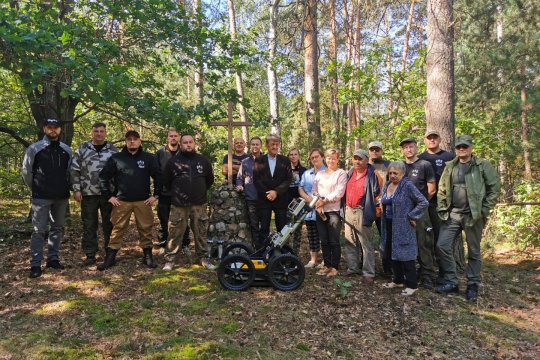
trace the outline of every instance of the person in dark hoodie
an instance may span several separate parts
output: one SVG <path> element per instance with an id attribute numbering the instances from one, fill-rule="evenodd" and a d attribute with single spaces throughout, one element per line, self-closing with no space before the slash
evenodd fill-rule
<path id="1" fill-rule="evenodd" d="M 125 138 L 126 146 L 119 152 L 110 157 L 99 175 L 102 194 L 107 197 L 109 202 L 113 205 L 111 220 L 113 227 L 104 262 L 98 266 L 98 270 L 102 271 L 114 265 L 117 252 L 121 248 L 124 235 L 129 224 L 131 214 L 134 213 L 139 236 L 139 244 L 143 251 L 143 263 L 150 268 L 156 268 L 152 255 L 152 231 L 154 219 L 152 207 L 158 198 L 161 191 L 161 173 L 155 157 L 151 154 L 143 150 L 139 133 L 133 130 L 126 131 Z M 150 177 L 154 182 L 154 196 L 150 192 Z"/>
<path id="2" fill-rule="evenodd" d="M 48 224 L 50 221 L 50 231 L 48 237 L 48 250 L 46 268 L 65 269 L 59 261 L 60 244 L 63 236 L 64 228 L 64 223 L 69 196 L 68 170 L 72 152 L 68 146 L 60 141 L 61 128 L 58 119 L 46 119 L 43 129 L 45 135 L 43 139 L 29 146 L 26 151 L 22 169 L 22 176 L 25 183 L 32 191 L 32 219 L 33 231 L 30 244 L 31 258 L 30 278 L 36 278 L 42 275 L 41 263 L 43 258 L 43 248 Z"/>
<path id="3" fill-rule="evenodd" d="M 375 220 L 378 206 L 377 204 L 382 184 L 382 180 L 373 167 L 369 162 L 369 156 L 367 151 L 360 149 L 354 152 L 353 157 L 353 166 L 348 173 L 348 178 L 345 196 L 345 235 L 346 241 L 344 246 L 348 267 L 344 275 L 362 274 L 364 282 L 369 284 L 373 283 L 375 274 L 375 257 L 374 248 L 370 238 L 370 228 Z M 362 259 L 362 265 L 360 268 L 360 259 Z"/>
<path id="4" fill-rule="evenodd" d="M 163 270 L 168 271 L 172 270 L 179 258 L 183 235 L 187 227 L 189 221 L 194 237 L 196 255 L 203 266 L 206 266 L 206 234 L 208 223 L 207 204 L 207 192 L 214 182 L 214 174 L 210 161 L 204 156 L 196 152 L 196 146 L 193 136 L 186 134 L 181 136 L 181 148 L 179 153 L 167 162 L 163 177 L 165 188 L 170 189 L 171 199 L 171 211 L 169 219 L 169 237 L 165 253 L 166 263 Z"/>

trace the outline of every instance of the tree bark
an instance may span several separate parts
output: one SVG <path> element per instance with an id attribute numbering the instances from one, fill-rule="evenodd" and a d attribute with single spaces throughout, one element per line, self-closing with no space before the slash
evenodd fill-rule
<path id="1" fill-rule="evenodd" d="M 269 98 L 271 122 L 271 133 L 281 137 L 281 131 L 279 115 L 278 85 L 277 76 L 274 66 L 275 54 L 276 54 L 277 40 L 276 35 L 278 19 L 278 12 L 280 0 L 273 0 L 269 5 L 270 20 L 268 38 L 269 60 L 267 66 L 267 73 L 269 88 Z"/>
<path id="2" fill-rule="evenodd" d="M 532 174 L 530 158 L 530 146 L 528 138 L 528 128 L 527 113 L 528 109 L 527 100 L 527 93 L 525 85 L 522 85 L 521 90 L 521 137 L 523 149 L 524 169 L 524 177 L 527 182 L 532 182 L 533 179 Z M 521 64 L 520 68 L 520 72 L 523 78 L 522 82 L 525 82 L 525 66 Z"/>
<path id="3" fill-rule="evenodd" d="M 385 10 L 384 18 L 385 28 L 385 35 L 388 42 L 388 46 L 386 58 L 387 71 L 388 81 L 388 102 L 387 106 L 388 118 L 392 120 L 392 115 L 394 106 L 393 99 L 393 90 L 392 67 L 392 58 L 391 60 L 392 47 L 390 31 L 390 23 L 388 14 L 389 10 L 389 6 L 387 6 Z"/>
<path id="4" fill-rule="evenodd" d="M 237 92 L 239 97 L 238 110 L 239 108 L 240 117 L 242 122 L 247 122 L 247 116 L 245 108 L 243 103 L 244 99 L 244 93 L 242 79 L 242 75 L 238 68 L 235 72 L 235 77 Z M 237 38 L 236 33 L 236 19 L 235 6 L 233 0 L 228 0 L 229 20 L 230 31 L 231 37 L 234 42 Z M 242 136 L 247 143 L 249 140 L 249 131 L 247 126 L 242 126 Z"/>
<path id="5" fill-rule="evenodd" d="M 332 120 L 335 133 L 333 139 L 333 143 L 338 144 L 339 140 L 339 134 L 341 129 L 340 118 L 340 113 L 338 95 L 338 88 L 337 59 L 337 40 L 336 23 L 335 4 L 335 0 L 329 0 L 328 10 L 329 8 L 329 23 L 330 27 L 329 40 L 329 47 L 328 51 L 330 65 L 331 63 L 334 69 L 330 75 L 331 108 Z"/>
<path id="6" fill-rule="evenodd" d="M 304 83 L 305 97 L 306 119 L 308 134 L 308 148 L 322 147 L 322 138 L 320 124 L 319 91 L 318 64 L 317 17 L 317 0 L 306 0 L 304 12 L 303 30 L 304 34 L 303 44 L 304 52 Z"/>
<path id="7" fill-rule="evenodd" d="M 427 98 L 425 108 L 428 128 L 438 130 L 441 135 L 441 148 L 452 151 L 454 140 L 455 99 L 454 72 L 453 33 L 454 26 L 453 19 L 453 0 L 428 0 L 427 7 L 427 40 L 428 45 L 426 61 L 427 65 Z"/>
<path id="8" fill-rule="evenodd" d="M 197 65 L 194 76 L 195 87 L 194 88 L 194 93 L 197 104 L 203 105 L 204 101 L 204 79 L 203 54 L 202 45 L 198 45 L 198 52 L 195 56 Z M 195 17 L 197 26 L 200 28 L 202 25 L 201 19 L 202 15 L 201 0 L 193 0 L 192 7 L 193 5 L 193 16 Z"/>
<path id="9" fill-rule="evenodd" d="M 354 52 L 354 56 L 353 61 L 357 70 L 361 70 L 361 48 L 360 50 L 361 42 L 361 19 L 360 4 L 360 0 L 356 0 L 356 3 L 354 17 L 354 46 L 353 44 Z M 356 81 L 355 88 L 355 92 L 357 95 L 356 100 L 354 104 L 354 110 L 351 115 L 354 117 L 352 122 L 355 129 L 361 126 L 361 101 L 360 92 L 361 90 L 359 81 Z M 354 149 L 359 149 L 361 146 L 361 139 L 358 137 L 354 139 Z"/>

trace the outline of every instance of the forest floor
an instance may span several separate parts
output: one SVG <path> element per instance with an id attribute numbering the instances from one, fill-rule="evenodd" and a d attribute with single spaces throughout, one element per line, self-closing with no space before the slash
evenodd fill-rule
<path id="1" fill-rule="evenodd" d="M 118 259 L 118 265 L 104 272 L 96 271 L 95 267 L 83 268 L 80 247 L 81 225 L 76 214 L 67 226 L 60 257 L 67 269 L 60 271 L 46 270 L 40 279 L 28 279 L 29 224 L 23 222 L 27 204 L 1 201 L 0 209 L 0 359 L 217 359 L 240 358 L 279 359 L 389 359 L 395 358 L 538 359 L 540 355 L 540 261 L 538 253 L 526 255 L 510 251 L 494 251 L 484 259 L 483 280 L 477 304 L 467 302 L 463 295 L 443 296 L 422 289 L 409 298 L 402 297 L 399 292 L 382 288 L 387 279 L 378 276 L 374 285 L 364 285 L 359 277 L 345 278 L 352 283 L 345 296 L 341 296 L 334 279 L 321 278 L 308 269 L 303 287 L 293 292 L 279 292 L 270 287 L 252 287 L 244 292 L 225 291 L 220 285 L 215 272 L 184 262 L 181 267 L 169 272 L 145 269 L 140 263 L 141 252 L 136 243 L 137 235 L 133 226 Z M 163 266 L 163 258 L 155 252 L 158 263 Z"/>

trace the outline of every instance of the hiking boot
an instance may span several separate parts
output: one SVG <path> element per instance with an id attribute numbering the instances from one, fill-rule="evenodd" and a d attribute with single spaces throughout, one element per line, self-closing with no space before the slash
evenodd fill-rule
<path id="1" fill-rule="evenodd" d="M 96 264 L 96 261 L 95 256 L 87 256 L 84 262 L 83 263 L 84 266 L 92 266 Z"/>
<path id="2" fill-rule="evenodd" d="M 144 248 L 143 251 L 143 264 L 145 264 L 148 268 L 152 268 L 152 269 L 157 267 L 158 266 L 154 263 L 152 253 L 152 248 L 150 247 L 148 248 Z"/>
<path id="3" fill-rule="evenodd" d="M 46 268 L 50 268 L 60 270 L 65 269 L 65 267 L 58 261 L 60 260 L 48 260 L 46 264 Z"/>
<path id="4" fill-rule="evenodd" d="M 424 279 L 422 282 L 422 287 L 425 289 L 429 290 L 433 290 L 434 288 L 434 286 L 431 280 L 427 279 Z"/>
<path id="5" fill-rule="evenodd" d="M 436 292 L 441 294 L 458 293 L 459 291 L 459 290 L 458 286 L 451 283 L 447 283 L 435 289 Z"/>
<path id="6" fill-rule="evenodd" d="M 29 279 L 30 278 L 36 278 L 41 276 L 42 274 L 42 270 L 40 266 L 32 266 L 30 269 Z"/>
<path id="7" fill-rule="evenodd" d="M 97 266 L 97 270 L 102 271 L 115 265 L 116 264 L 115 260 L 118 250 L 109 248 L 106 249 L 106 254 L 105 259 L 103 263 Z"/>
<path id="8" fill-rule="evenodd" d="M 477 301 L 478 291 L 478 285 L 476 284 L 468 284 L 466 290 L 466 299 L 469 301 L 473 302 Z"/>

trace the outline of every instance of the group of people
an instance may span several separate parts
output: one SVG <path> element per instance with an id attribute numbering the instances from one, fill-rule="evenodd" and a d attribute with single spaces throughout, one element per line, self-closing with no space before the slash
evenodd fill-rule
<path id="1" fill-rule="evenodd" d="M 269 235 L 273 213 L 277 232 L 287 224 L 287 206 L 292 199 L 300 197 L 309 202 L 317 195 L 316 209 L 305 218 L 310 259 L 304 267 L 317 269 L 317 274 L 328 277 L 361 275 L 364 283 L 373 284 L 376 273 L 375 247 L 371 238 L 371 226 L 375 223 L 381 238 L 379 249 L 384 273 L 391 276 L 393 280 L 382 285 L 387 288 L 403 288 L 402 294 L 408 296 L 416 292 L 419 285 L 443 293 L 457 293 L 459 289 L 453 250 L 456 239 L 463 231 L 468 247 L 466 299 L 477 299 L 481 265 L 480 240 L 487 216 L 495 204 L 500 188 L 497 173 L 490 163 L 473 155 L 473 139 L 467 135 L 459 136 L 455 143 L 456 156 L 440 148 L 441 137 L 437 131 L 427 130 L 424 139 L 426 151 L 419 155 L 416 138 L 407 138 L 399 142 L 404 160 L 391 162 L 383 158 L 383 144 L 378 141 L 369 142 L 367 150 L 357 149 L 351 156 L 352 167 L 347 171 L 340 168 L 341 155 L 338 149 L 310 149 L 308 158 L 311 168 L 302 167 L 298 148 L 290 149 L 287 157 L 280 154 L 280 138 L 272 134 L 265 137 L 266 153 L 262 154 L 263 140 L 255 136 L 249 141 L 250 154 L 246 153 L 244 139 L 235 139 L 231 167 L 227 155 L 223 160 L 222 172 L 227 177 L 230 168 L 236 190 L 244 195 L 253 244 L 257 249 L 263 246 Z M 125 133 L 125 145 L 120 152 L 106 140 L 106 125 L 98 122 L 92 126 L 91 140 L 81 144 L 73 156 L 69 147 L 60 141 L 61 128 L 58 119 L 48 119 L 43 129 L 45 137 L 27 149 L 22 171 L 24 181 L 32 189 L 32 225 L 30 278 L 41 277 L 45 234 L 50 221 L 46 268 L 62 269 L 59 250 L 70 189 L 80 204 L 83 226 L 82 249 L 86 256 L 84 265 L 95 265 L 98 248 L 97 227 L 101 215 L 105 254 L 104 261 L 96 267 L 102 271 L 114 265 L 132 214 L 134 214 L 143 255 L 143 263 L 150 268 L 156 267 L 152 254 L 153 205 L 156 201 L 161 230 L 160 246 L 165 247 L 165 271 L 171 270 L 177 265 L 182 252 L 189 257 L 190 230 L 193 235 L 196 255 L 203 266 L 206 258 L 207 192 L 215 180 L 210 160 L 196 151 L 195 137 L 169 128 L 166 146 L 153 155 L 143 150 L 140 136 L 134 129 Z M 340 270 L 342 244 L 340 240 L 343 225 L 345 237 L 343 247 L 347 268 Z M 296 231 L 293 241 L 293 251 L 299 253 L 302 232 Z M 322 262 L 318 257 L 322 249 Z"/>
<path id="2" fill-rule="evenodd" d="M 99 249 L 97 232 L 100 216 L 102 225 L 105 259 L 96 268 L 103 271 L 115 265 L 117 252 L 121 247 L 133 213 L 139 235 L 139 244 L 143 251 L 142 263 L 151 269 L 157 267 L 153 257 L 153 227 L 154 223 L 153 206 L 157 201 L 159 218 L 161 225 L 161 241 L 157 244 L 165 248 L 165 270 L 171 270 L 177 262 L 182 251 L 189 256 L 189 229 L 193 234 L 196 255 L 202 263 L 205 258 L 206 245 L 205 241 L 208 218 L 206 210 L 207 192 L 214 182 L 214 175 L 210 161 L 204 156 L 197 153 L 194 137 L 188 134 L 180 136 L 176 129 L 169 129 L 166 146 L 155 154 L 144 152 L 140 135 L 137 131 L 130 130 L 125 133 L 125 145 L 120 151 L 112 144 L 106 141 L 106 125 L 102 123 L 93 123 L 90 141 L 82 143 L 73 155 L 71 149 L 60 141 L 61 125 L 57 119 L 47 119 L 43 128 L 44 138 L 28 147 L 23 163 L 22 174 L 25 183 L 32 191 L 32 221 L 33 229 L 30 246 L 31 256 L 30 278 L 36 278 L 42 275 L 43 248 L 49 223 L 48 248 L 46 268 L 64 269 L 59 257 L 59 252 L 70 189 L 76 201 L 81 203 L 81 215 L 83 226 L 81 245 L 85 255 L 84 266 L 96 265 L 96 255 Z"/>

